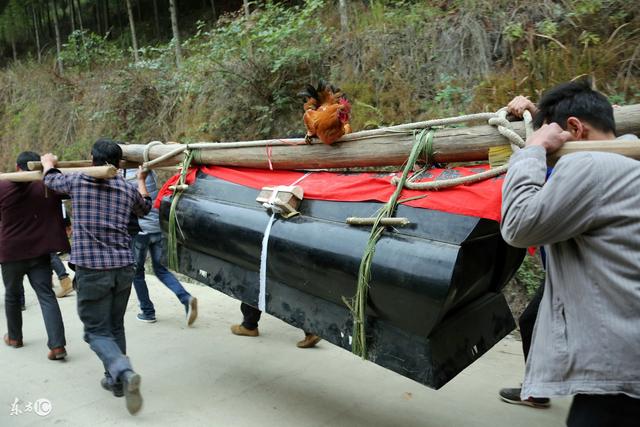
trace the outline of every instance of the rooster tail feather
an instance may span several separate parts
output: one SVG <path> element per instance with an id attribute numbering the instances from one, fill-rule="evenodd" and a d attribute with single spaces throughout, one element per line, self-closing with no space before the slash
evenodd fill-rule
<path id="1" fill-rule="evenodd" d="M 307 85 L 307 87 L 296 95 L 306 98 L 312 98 L 316 100 L 319 100 L 319 96 L 317 90 L 311 85 Z"/>

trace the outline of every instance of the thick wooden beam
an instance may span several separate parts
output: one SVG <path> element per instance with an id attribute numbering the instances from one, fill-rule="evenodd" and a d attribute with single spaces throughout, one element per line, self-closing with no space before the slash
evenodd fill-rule
<path id="1" fill-rule="evenodd" d="M 302 139 L 296 139 L 218 143 L 212 148 L 195 150 L 194 163 L 239 167 L 285 169 L 314 169 L 360 167 L 395 166 L 402 165 L 406 160 L 414 143 L 413 132 L 406 133 L 383 128 L 350 134 L 344 137 L 344 141 L 328 146 L 321 143 L 305 144 Z M 507 139 L 500 134 L 495 127 L 488 125 L 478 125 L 465 127 L 437 129 L 435 134 L 430 162 L 465 162 L 487 160 L 490 147 L 509 145 Z M 614 112 L 619 134 L 628 133 L 640 134 L 640 104 L 616 108 Z M 142 164 L 146 145 L 121 145 L 125 160 Z M 176 149 L 178 144 L 155 145 L 149 149 L 149 159 L 153 160 Z M 182 155 L 177 155 L 155 166 L 174 165 L 182 161 Z M 515 132 L 524 138 L 524 126 L 522 122 L 514 122 L 510 125 Z M 194 148 L 203 147 L 198 144 L 189 144 Z M 412 125 L 403 125 L 402 128 L 410 128 Z"/>

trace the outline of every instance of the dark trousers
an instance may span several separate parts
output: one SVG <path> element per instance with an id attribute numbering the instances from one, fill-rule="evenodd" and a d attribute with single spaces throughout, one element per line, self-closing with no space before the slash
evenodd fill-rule
<path id="1" fill-rule="evenodd" d="M 131 285 L 135 270 L 133 265 L 125 267 L 106 270 L 98 270 L 76 267 L 77 292 L 77 305 L 79 316 L 84 326 L 84 339 L 104 364 L 105 371 L 116 381 L 124 371 L 132 369 L 129 360 L 126 356 L 126 342 L 124 324 L 124 316 L 131 290 Z"/>
<path id="2" fill-rule="evenodd" d="M 634 427 L 640 425 L 640 399 L 635 399 L 623 394 L 609 395 L 591 395 L 579 394 L 574 397 L 567 420 L 567 427 Z"/>
<path id="3" fill-rule="evenodd" d="M 22 340 L 22 324 L 21 299 L 24 295 L 23 280 L 26 275 L 38 299 L 48 337 L 47 345 L 50 349 L 65 346 L 66 344 L 64 326 L 59 306 L 52 288 L 51 271 L 51 264 L 49 254 L 34 259 L 2 263 L 2 276 L 5 287 L 5 308 L 8 330 L 8 334 L 11 339 Z"/>
<path id="4" fill-rule="evenodd" d="M 534 326 L 544 290 L 544 280 L 542 281 L 533 297 L 519 318 L 518 323 L 520 330 L 522 340 L 522 344 L 525 361 L 527 360 L 531 344 Z"/>
<path id="5" fill-rule="evenodd" d="M 258 323 L 260 319 L 262 312 L 258 309 L 245 303 L 241 303 L 241 311 L 243 315 L 243 319 L 242 326 L 249 330 L 253 330 L 258 328 Z M 312 333 L 302 330 L 307 335 L 312 335 Z"/>
<path id="6" fill-rule="evenodd" d="M 243 315 L 243 320 L 242 324 L 246 329 L 253 330 L 257 328 L 261 315 L 261 311 L 256 308 L 242 302 L 240 308 Z"/>
<path id="7" fill-rule="evenodd" d="M 64 265 L 61 260 L 57 253 L 51 253 L 50 255 L 51 267 L 56 274 L 59 280 L 69 276 Z M 20 294 L 20 302 L 23 307 L 25 304 L 25 297 L 24 290 L 22 287 Z"/>

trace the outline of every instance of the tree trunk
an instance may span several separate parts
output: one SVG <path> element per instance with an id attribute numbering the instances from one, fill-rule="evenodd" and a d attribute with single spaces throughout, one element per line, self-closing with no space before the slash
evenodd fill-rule
<path id="1" fill-rule="evenodd" d="M 76 7 L 77 9 L 77 13 L 80 29 L 82 31 L 84 30 L 82 17 L 82 13 L 81 9 L 80 0 L 75 0 Z"/>
<path id="2" fill-rule="evenodd" d="M 249 0 L 243 0 L 243 4 L 244 8 L 245 17 L 248 19 L 250 15 L 250 11 Z"/>
<path id="3" fill-rule="evenodd" d="M 213 21 L 216 21 L 217 19 L 217 14 L 215 6 L 215 4 L 214 0 L 210 0 L 211 7 L 212 11 L 212 15 Z"/>
<path id="4" fill-rule="evenodd" d="M 103 4 L 104 6 L 103 10 L 104 12 L 104 22 L 105 34 L 108 34 L 110 30 L 110 23 L 109 14 L 110 16 L 109 9 L 109 0 L 104 0 Z"/>
<path id="5" fill-rule="evenodd" d="M 69 9 L 69 13 L 71 24 L 72 33 L 73 31 L 74 33 L 76 29 L 75 20 L 75 15 L 74 11 L 73 2 L 72 0 L 67 0 L 67 5 Z"/>
<path id="6" fill-rule="evenodd" d="M 157 0 L 153 0 L 153 6 L 154 14 L 155 26 L 156 38 L 159 40 L 161 37 L 161 33 L 159 15 L 158 9 Z"/>
<path id="7" fill-rule="evenodd" d="M 138 21 L 141 22 L 142 22 L 142 13 L 140 4 L 140 0 L 135 0 L 135 4 L 138 17 Z"/>
<path id="8" fill-rule="evenodd" d="M 330 146 L 321 143 L 305 144 L 303 139 L 294 139 L 228 143 L 215 144 L 221 148 L 197 150 L 199 144 L 189 144 L 195 151 L 194 163 L 239 167 L 283 169 L 287 170 L 300 169 L 401 166 L 407 159 L 415 142 L 412 132 L 398 133 L 396 128 L 389 131 L 382 129 L 354 133 L 343 137 L 342 141 Z M 509 146 L 507 139 L 498 133 L 494 126 L 478 125 L 466 127 L 437 129 L 433 142 L 430 162 L 456 162 L 487 161 L 489 147 Z M 574 142 L 565 144 L 563 154 L 579 151 L 603 151 L 616 152 L 634 158 L 640 158 L 640 145 L 635 141 L 616 141 L 598 142 Z M 616 126 L 620 134 L 629 133 L 640 133 L 640 104 L 619 107 L 614 110 Z M 146 145 L 133 145 L 122 145 L 123 159 L 132 162 L 142 163 Z M 149 151 L 149 159 L 155 159 L 180 147 L 175 144 L 153 146 Z M 514 122 L 510 124 L 514 131 L 524 137 L 524 122 Z M 176 165 L 182 159 L 182 154 L 160 163 L 156 166 Z M 271 146 L 268 155 L 265 146 Z M 550 163 L 554 162 L 554 157 L 550 155 Z"/>
<path id="9" fill-rule="evenodd" d="M 138 50 L 138 46 L 135 28 L 132 6 L 131 5 L 131 0 L 125 0 L 127 8 L 128 14 L 131 33 L 134 58 L 135 63 L 139 62 Z"/>
<path id="10" fill-rule="evenodd" d="M 341 27 L 341 31 L 344 33 L 348 32 L 348 20 L 347 7 L 346 0 L 339 0 L 339 11 Z"/>
<path id="11" fill-rule="evenodd" d="M 102 30 L 101 19 L 100 6 L 100 2 L 96 1 L 94 4 L 95 15 L 96 19 L 97 33 L 102 35 L 103 34 Z"/>
<path id="12" fill-rule="evenodd" d="M 45 7 L 47 18 L 47 24 L 49 32 L 49 38 L 50 38 L 55 35 L 55 31 L 52 26 L 52 21 L 53 23 L 51 16 L 49 2 L 45 3 Z"/>
<path id="13" fill-rule="evenodd" d="M 17 51 L 16 47 L 15 38 L 14 36 L 11 36 L 11 45 L 12 49 L 13 57 L 14 62 L 17 61 Z"/>
<path id="14" fill-rule="evenodd" d="M 56 1 L 54 0 L 52 1 L 54 9 L 52 14 L 53 16 L 56 44 L 57 59 L 58 71 L 60 75 L 63 75 L 64 71 L 61 56 L 61 51 L 62 47 L 60 31 L 59 26 L 57 13 L 56 9 L 57 9 Z"/>
<path id="15" fill-rule="evenodd" d="M 169 0 L 171 20 L 172 26 L 173 37 L 175 45 L 176 63 L 177 66 L 180 67 L 182 62 L 182 56 L 180 40 L 179 33 L 177 13 L 176 0 Z"/>
<path id="16" fill-rule="evenodd" d="M 41 49 L 39 32 L 38 23 L 36 16 L 35 10 L 35 6 L 32 5 L 31 9 L 32 13 L 33 22 L 35 35 L 37 54 L 37 59 L 38 63 L 41 63 Z"/>

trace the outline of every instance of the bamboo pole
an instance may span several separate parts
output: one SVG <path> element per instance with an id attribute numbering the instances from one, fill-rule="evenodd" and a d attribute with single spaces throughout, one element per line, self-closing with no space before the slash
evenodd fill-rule
<path id="1" fill-rule="evenodd" d="M 402 165 L 406 160 L 414 144 L 413 129 L 419 129 L 427 122 L 422 122 L 359 132 L 344 136 L 339 143 L 329 146 L 315 141 L 310 146 L 301 139 L 280 139 L 253 141 L 189 144 L 190 148 L 195 149 L 193 163 L 200 164 L 268 169 L 313 169 L 336 168 L 392 166 Z M 488 159 L 488 150 L 492 147 L 510 144 L 494 127 L 487 124 L 467 127 L 436 129 L 433 145 L 432 155 L 429 161 L 446 163 L 455 162 L 483 161 Z M 640 104 L 615 108 L 614 113 L 619 134 L 630 133 L 640 134 Z M 143 163 L 146 146 L 141 144 L 122 144 L 123 158 L 130 162 Z M 153 160 L 177 151 L 181 146 L 174 144 L 152 146 L 148 151 L 149 159 Z M 174 165 L 182 161 L 183 154 L 175 154 L 153 167 Z M 524 138 L 524 123 L 512 121 L 511 128 Z"/>
<path id="2" fill-rule="evenodd" d="M 92 160 L 73 160 L 69 161 L 58 161 L 56 167 L 59 168 L 81 168 L 92 167 L 93 165 Z M 29 170 L 34 171 L 42 170 L 42 165 L 40 161 L 29 161 L 27 164 Z M 119 167 L 121 169 L 126 169 L 137 168 L 139 165 L 139 163 L 125 161 L 121 161 Z"/>
<path id="3" fill-rule="evenodd" d="M 81 167 L 71 168 L 66 168 L 58 169 L 64 174 L 83 173 L 92 177 L 100 179 L 107 179 L 112 178 L 117 175 L 117 168 L 111 165 L 104 166 Z M 39 181 L 43 179 L 43 175 L 41 171 L 20 171 L 22 172 L 0 173 L 0 180 L 16 182 L 28 182 Z"/>

